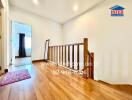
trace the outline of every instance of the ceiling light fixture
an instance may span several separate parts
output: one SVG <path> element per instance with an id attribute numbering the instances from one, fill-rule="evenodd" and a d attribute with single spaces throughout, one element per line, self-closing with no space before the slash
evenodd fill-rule
<path id="1" fill-rule="evenodd" d="M 75 4 L 73 7 L 73 9 L 75 12 L 78 11 L 79 7 L 78 4 Z"/>
<path id="2" fill-rule="evenodd" d="M 35 5 L 39 5 L 39 1 L 37 0 L 33 0 L 33 2 Z"/>

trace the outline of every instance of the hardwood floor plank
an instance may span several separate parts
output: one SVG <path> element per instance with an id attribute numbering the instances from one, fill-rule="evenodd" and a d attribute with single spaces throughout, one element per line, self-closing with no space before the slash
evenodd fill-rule
<path id="1" fill-rule="evenodd" d="M 83 79 L 82 76 L 78 75 L 77 73 L 73 73 L 68 70 L 61 67 L 56 66 L 42 62 L 38 62 L 31 65 L 29 65 L 17 67 L 11 67 L 10 70 L 11 71 L 22 69 L 28 69 L 31 76 L 31 79 L 29 79 L 14 83 L 6 86 L 0 87 L 0 100 L 132 100 L 132 94 L 126 94 L 121 91 L 114 89 L 108 86 L 96 81 L 89 79 Z"/>
<path id="2" fill-rule="evenodd" d="M 8 100 L 11 89 L 11 85 L 7 85 L 9 86 L 0 87 L 0 99 L 3 100 Z"/>
<path id="3" fill-rule="evenodd" d="M 19 100 L 19 98 L 20 88 L 19 90 L 20 87 L 18 83 L 14 83 L 11 87 L 11 90 L 10 91 L 8 100 Z"/>

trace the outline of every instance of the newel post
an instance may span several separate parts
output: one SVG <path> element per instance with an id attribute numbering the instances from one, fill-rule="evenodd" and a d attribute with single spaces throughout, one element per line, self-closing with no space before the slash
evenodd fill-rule
<path id="1" fill-rule="evenodd" d="M 93 79 L 94 79 L 94 53 L 93 52 L 89 55 L 91 55 L 90 60 L 90 78 Z"/>
<path id="2" fill-rule="evenodd" d="M 88 74 L 87 76 L 88 72 L 88 38 L 84 38 L 84 63 L 83 74 L 83 78 L 88 78 Z"/>

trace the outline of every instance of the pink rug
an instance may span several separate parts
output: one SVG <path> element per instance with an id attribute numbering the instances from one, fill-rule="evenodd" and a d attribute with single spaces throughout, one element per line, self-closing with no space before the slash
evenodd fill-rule
<path id="1" fill-rule="evenodd" d="M 27 79 L 31 78 L 31 77 L 27 69 L 22 69 L 24 70 L 13 71 L 15 72 L 10 72 L 6 74 L 5 75 L 0 81 L 0 86 L 2 86 L 13 83 Z"/>

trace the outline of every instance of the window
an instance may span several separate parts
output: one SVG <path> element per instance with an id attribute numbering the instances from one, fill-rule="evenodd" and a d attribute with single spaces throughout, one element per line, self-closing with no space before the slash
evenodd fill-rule
<path id="1" fill-rule="evenodd" d="M 31 37 L 25 37 L 25 48 L 28 49 L 30 48 L 31 50 Z"/>

